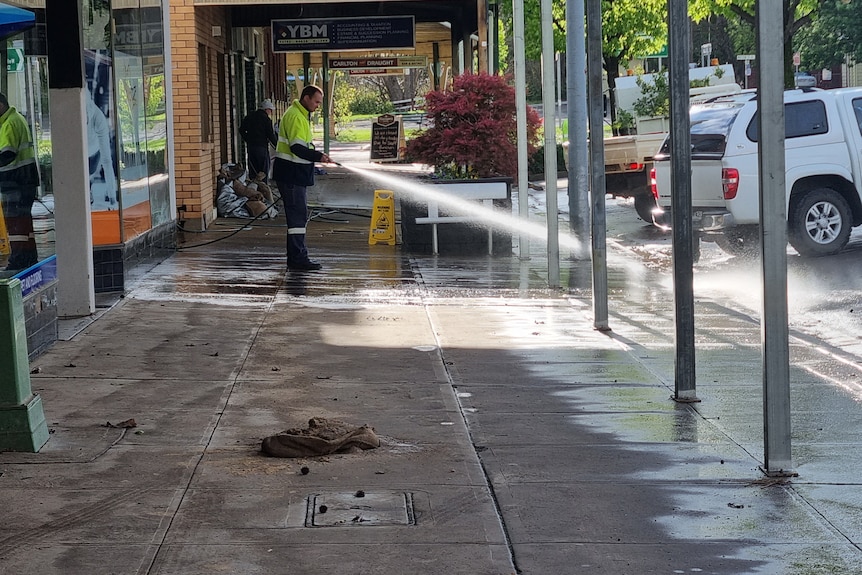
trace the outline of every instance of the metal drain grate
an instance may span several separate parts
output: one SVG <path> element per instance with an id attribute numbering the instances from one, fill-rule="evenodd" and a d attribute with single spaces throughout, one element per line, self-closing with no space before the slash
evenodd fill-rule
<path id="1" fill-rule="evenodd" d="M 408 492 L 372 492 L 356 491 L 349 493 L 317 494 L 308 496 L 305 523 L 306 527 L 399 526 L 416 524 L 413 502 L 413 494 Z"/>

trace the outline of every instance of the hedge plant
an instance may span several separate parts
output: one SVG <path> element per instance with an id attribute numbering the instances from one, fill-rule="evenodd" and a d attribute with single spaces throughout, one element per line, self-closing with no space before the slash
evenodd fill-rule
<path id="1" fill-rule="evenodd" d="M 431 127 L 421 132 L 407 143 L 407 160 L 433 166 L 438 176 L 452 178 L 517 177 L 517 131 L 515 91 L 505 77 L 484 74 L 463 74 L 455 78 L 451 90 L 428 92 L 425 102 L 426 115 Z M 528 153 L 532 154 L 536 148 L 541 120 L 535 110 L 527 106 L 527 137 Z"/>

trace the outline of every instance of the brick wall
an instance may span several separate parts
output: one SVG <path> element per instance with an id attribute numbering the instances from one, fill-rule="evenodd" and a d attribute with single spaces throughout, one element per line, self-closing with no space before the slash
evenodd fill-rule
<path id="1" fill-rule="evenodd" d="M 224 7 L 193 7 L 193 0 L 170 0 L 174 98 L 175 174 L 177 193 L 177 203 L 181 218 L 191 227 L 206 228 L 214 218 L 215 173 L 224 158 L 228 158 L 228 152 L 221 149 L 219 131 L 233 128 L 221 124 L 219 106 L 227 106 L 229 94 L 219 92 L 218 68 L 225 65 L 224 58 L 230 31 L 227 25 L 227 14 Z M 209 118 L 209 134 L 205 135 L 206 128 L 201 118 Z M 220 27 L 220 35 L 214 35 L 214 27 Z M 201 77 L 200 69 L 205 69 L 205 77 Z"/>

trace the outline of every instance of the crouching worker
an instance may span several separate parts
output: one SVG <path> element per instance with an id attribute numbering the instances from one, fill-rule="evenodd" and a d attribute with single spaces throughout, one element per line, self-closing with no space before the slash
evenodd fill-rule
<path id="1" fill-rule="evenodd" d="M 307 187 L 314 184 L 314 162 L 332 163 L 327 154 L 316 151 L 312 142 L 312 128 L 310 116 L 323 102 L 323 91 L 315 85 L 308 85 L 302 90 L 299 99 L 295 100 L 285 113 L 280 122 L 276 154 L 273 165 L 273 175 L 283 202 L 287 221 L 287 267 L 291 270 L 320 270 L 322 265 L 309 259 L 305 240 L 307 219 Z"/>

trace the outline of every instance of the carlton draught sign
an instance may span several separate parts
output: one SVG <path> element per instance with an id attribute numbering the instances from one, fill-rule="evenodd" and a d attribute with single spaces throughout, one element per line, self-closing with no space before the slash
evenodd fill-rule
<path id="1" fill-rule="evenodd" d="M 352 50 L 411 49 L 415 47 L 415 23 L 413 15 L 384 17 L 278 20 L 272 20 L 273 52 L 304 52 L 327 51 L 335 52 Z"/>

